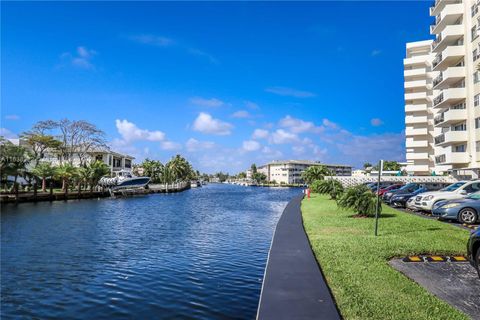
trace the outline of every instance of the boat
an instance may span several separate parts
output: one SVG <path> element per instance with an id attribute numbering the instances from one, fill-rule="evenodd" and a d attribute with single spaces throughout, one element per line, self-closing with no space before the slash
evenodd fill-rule
<path id="1" fill-rule="evenodd" d="M 191 188 L 193 188 L 202 187 L 202 183 L 198 180 L 192 180 L 190 184 Z"/>
<path id="2" fill-rule="evenodd" d="M 121 170 L 114 173 L 116 177 L 102 177 L 98 184 L 101 186 L 109 188 L 113 191 L 123 189 L 129 189 L 144 188 L 150 181 L 150 177 L 141 177 L 133 175 L 130 171 L 125 170 Z"/>

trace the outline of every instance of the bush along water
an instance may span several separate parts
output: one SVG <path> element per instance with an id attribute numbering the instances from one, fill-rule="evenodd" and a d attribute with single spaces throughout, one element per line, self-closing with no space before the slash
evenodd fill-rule
<path id="1" fill-rule="evenodd" d="M 375 215 L 377 204 L 377 196 L 373 193 L 370 190 L 367 186 L 363 185 L 358 185 L 346 189 L 339 199 L 338 206 L 345 209 L 350 209 L 355 212 L 357 217 L 374 217 Z M 382 208 L 380 202 L 379 207 L 379 213 L 381 213 Z"/>
<path id="2" fill-rule="evenodd" d="M 323 194 L 327 194 L 330 195 L 331 199 L 335 200 L 341 196 L 344 190 L 344 188 L 342 184 L 337 180 L 331 179 L 327 179 L 329 180 L 317 180 L 313 182 L 310 186 L 311 191 L 315 193 Z"/>

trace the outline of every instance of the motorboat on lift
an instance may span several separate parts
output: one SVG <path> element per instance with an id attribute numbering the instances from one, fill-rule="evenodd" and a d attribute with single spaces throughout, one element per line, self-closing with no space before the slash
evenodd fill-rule
<path id="1" fill-rule="evenodd" d="M 133 175 L 130 171 L 125 170 L 121 170 L 114 173 L 116 177 L 102 177 L 98 184 L 101 186 L 109 188 L 113 191 L 123 189 L 129 189 L 144 188 L 150 181 L 150 177 L 141 177 Z"/>

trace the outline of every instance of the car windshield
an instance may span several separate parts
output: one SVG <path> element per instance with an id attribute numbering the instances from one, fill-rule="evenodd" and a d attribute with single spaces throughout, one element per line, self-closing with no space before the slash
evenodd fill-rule
<path id="1" fill-rule="evenodd" d="M 462 186 L 462 185 L 466 183 L 464 182 L 456 182 L 458 183 L 454 183 L 440 190 L 441 191 L 453 191 L 457 189 Z"/>
<path id="2" fill-rule="evenodd" d="M 408 184 L 407 184 L 404 186 L 398 189 L 401 190 L 412 190 L 416 185 L 416 183 L 410 183 Z"/>
<path id="3" fill-rule="evenodd" d="M 480 200 L 480 192 L 476 192 L 467 197 L 469 199 L 471 199 Z"/>

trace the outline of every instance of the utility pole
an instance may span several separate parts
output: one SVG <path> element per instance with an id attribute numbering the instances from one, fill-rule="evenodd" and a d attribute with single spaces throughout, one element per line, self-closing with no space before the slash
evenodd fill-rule
<path id="1" fill-rule="evenodd" d="M 379 196 L 381 178 L 383 170 L 383 166 L 384 160 L 380 160 L 379 165 L 378 177 L 377 190 L 377 201 L 376 205 L 375 222 L 375 236 L 378 236 L 378 223 L 380 207 L 380 194 Z"/>

